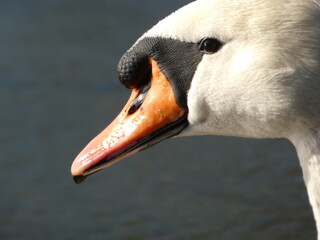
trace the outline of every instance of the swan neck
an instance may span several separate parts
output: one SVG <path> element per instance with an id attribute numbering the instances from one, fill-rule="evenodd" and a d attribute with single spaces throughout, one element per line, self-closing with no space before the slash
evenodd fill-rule
<path id="1" fill-rule="evenodd" d="M 303 172 L 303 176 L 307 189 L 311 206 L 313 211 L 318 231 L 318 240 L 320 240 L 320 233 L 319 235 L 320 227 L 320 131 L 313 131 L 313 134 L 301 134 L 291 139 L 297 150 L 301 167 Z"/>

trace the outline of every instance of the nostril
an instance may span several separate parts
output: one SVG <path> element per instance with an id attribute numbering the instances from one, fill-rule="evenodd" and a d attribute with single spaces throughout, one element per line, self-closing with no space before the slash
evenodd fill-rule
<path id="1" fill-rule="evenodd" d="M 138 103 L 134 102 L 130 107 L 128 111 L 129 116 L 130 115 L 134 113 L 139 109 L 142 104 L 142 102 Z"/>
<path id="2" fill-rule="evenodd" d="M 141 106 L 146 96 L 147 92 L 139 94 L 139 96 L 135 99 L 134 99 L 129 108 L 128 113 L 130 115 L 136 112 Z"/>

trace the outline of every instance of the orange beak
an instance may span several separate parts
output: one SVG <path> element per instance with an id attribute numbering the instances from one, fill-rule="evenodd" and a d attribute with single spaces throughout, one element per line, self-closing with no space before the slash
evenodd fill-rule
<path id="1" fill-rule="evenodd" d="M 111 165 L 131 155 L 172 136 L 176 135 L 180 132 L 187 126 L 186 111 L 177 104 L 171 85 L 154 60 L 150 59 L 151 69 L 150 89 L 143 94 L 139 89 L 133 89 L 131 96 L 123 109 L 114 121 L 88 144 L 76 158 L 72 164 L 71 171 L 75 181 L 78 183 L 82 182 L 87 176 Z"/>

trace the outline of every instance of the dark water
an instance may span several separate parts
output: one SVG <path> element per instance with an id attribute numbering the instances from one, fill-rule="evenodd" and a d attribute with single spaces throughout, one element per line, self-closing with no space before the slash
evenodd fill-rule
<path id="1" fill-rule="evenodd" d="M 39 0 L 17 1 L 0 1 L 0 147 L 0 188 L 1 192 L 0 207 L 0 239 L 118 239 L 122 240 L 151 239 L 164 240 L 197 239 L 269 239 L 315 239 L 315 227 L 294 148 L 286 140 L 253 140 L 218 137 L 207 137 L 172 139 L 111 167 L 93 176 L 81 185 L 74 185 L 69 172 L 73 159 L 86 143 L 110 122 L 120 109 L 130 93 L 116 81 L 116 66 L 120 57 L 143 32 L 172 11 L 188 2 L 184 0 L 171 1 L 123 0 L 102 1 L 68 0 Z"/>

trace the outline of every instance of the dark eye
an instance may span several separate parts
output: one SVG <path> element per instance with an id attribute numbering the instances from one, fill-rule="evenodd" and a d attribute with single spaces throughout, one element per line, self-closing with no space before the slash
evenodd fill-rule
<path id="1" fill-rule="evenodd" d="M 222 47 L 222 43 L 217 39 L 213 38 L 205 38 L 201 40 L 200 45 L 200 50 L 204 52 L 209 54 L 216 53 Z"/>

